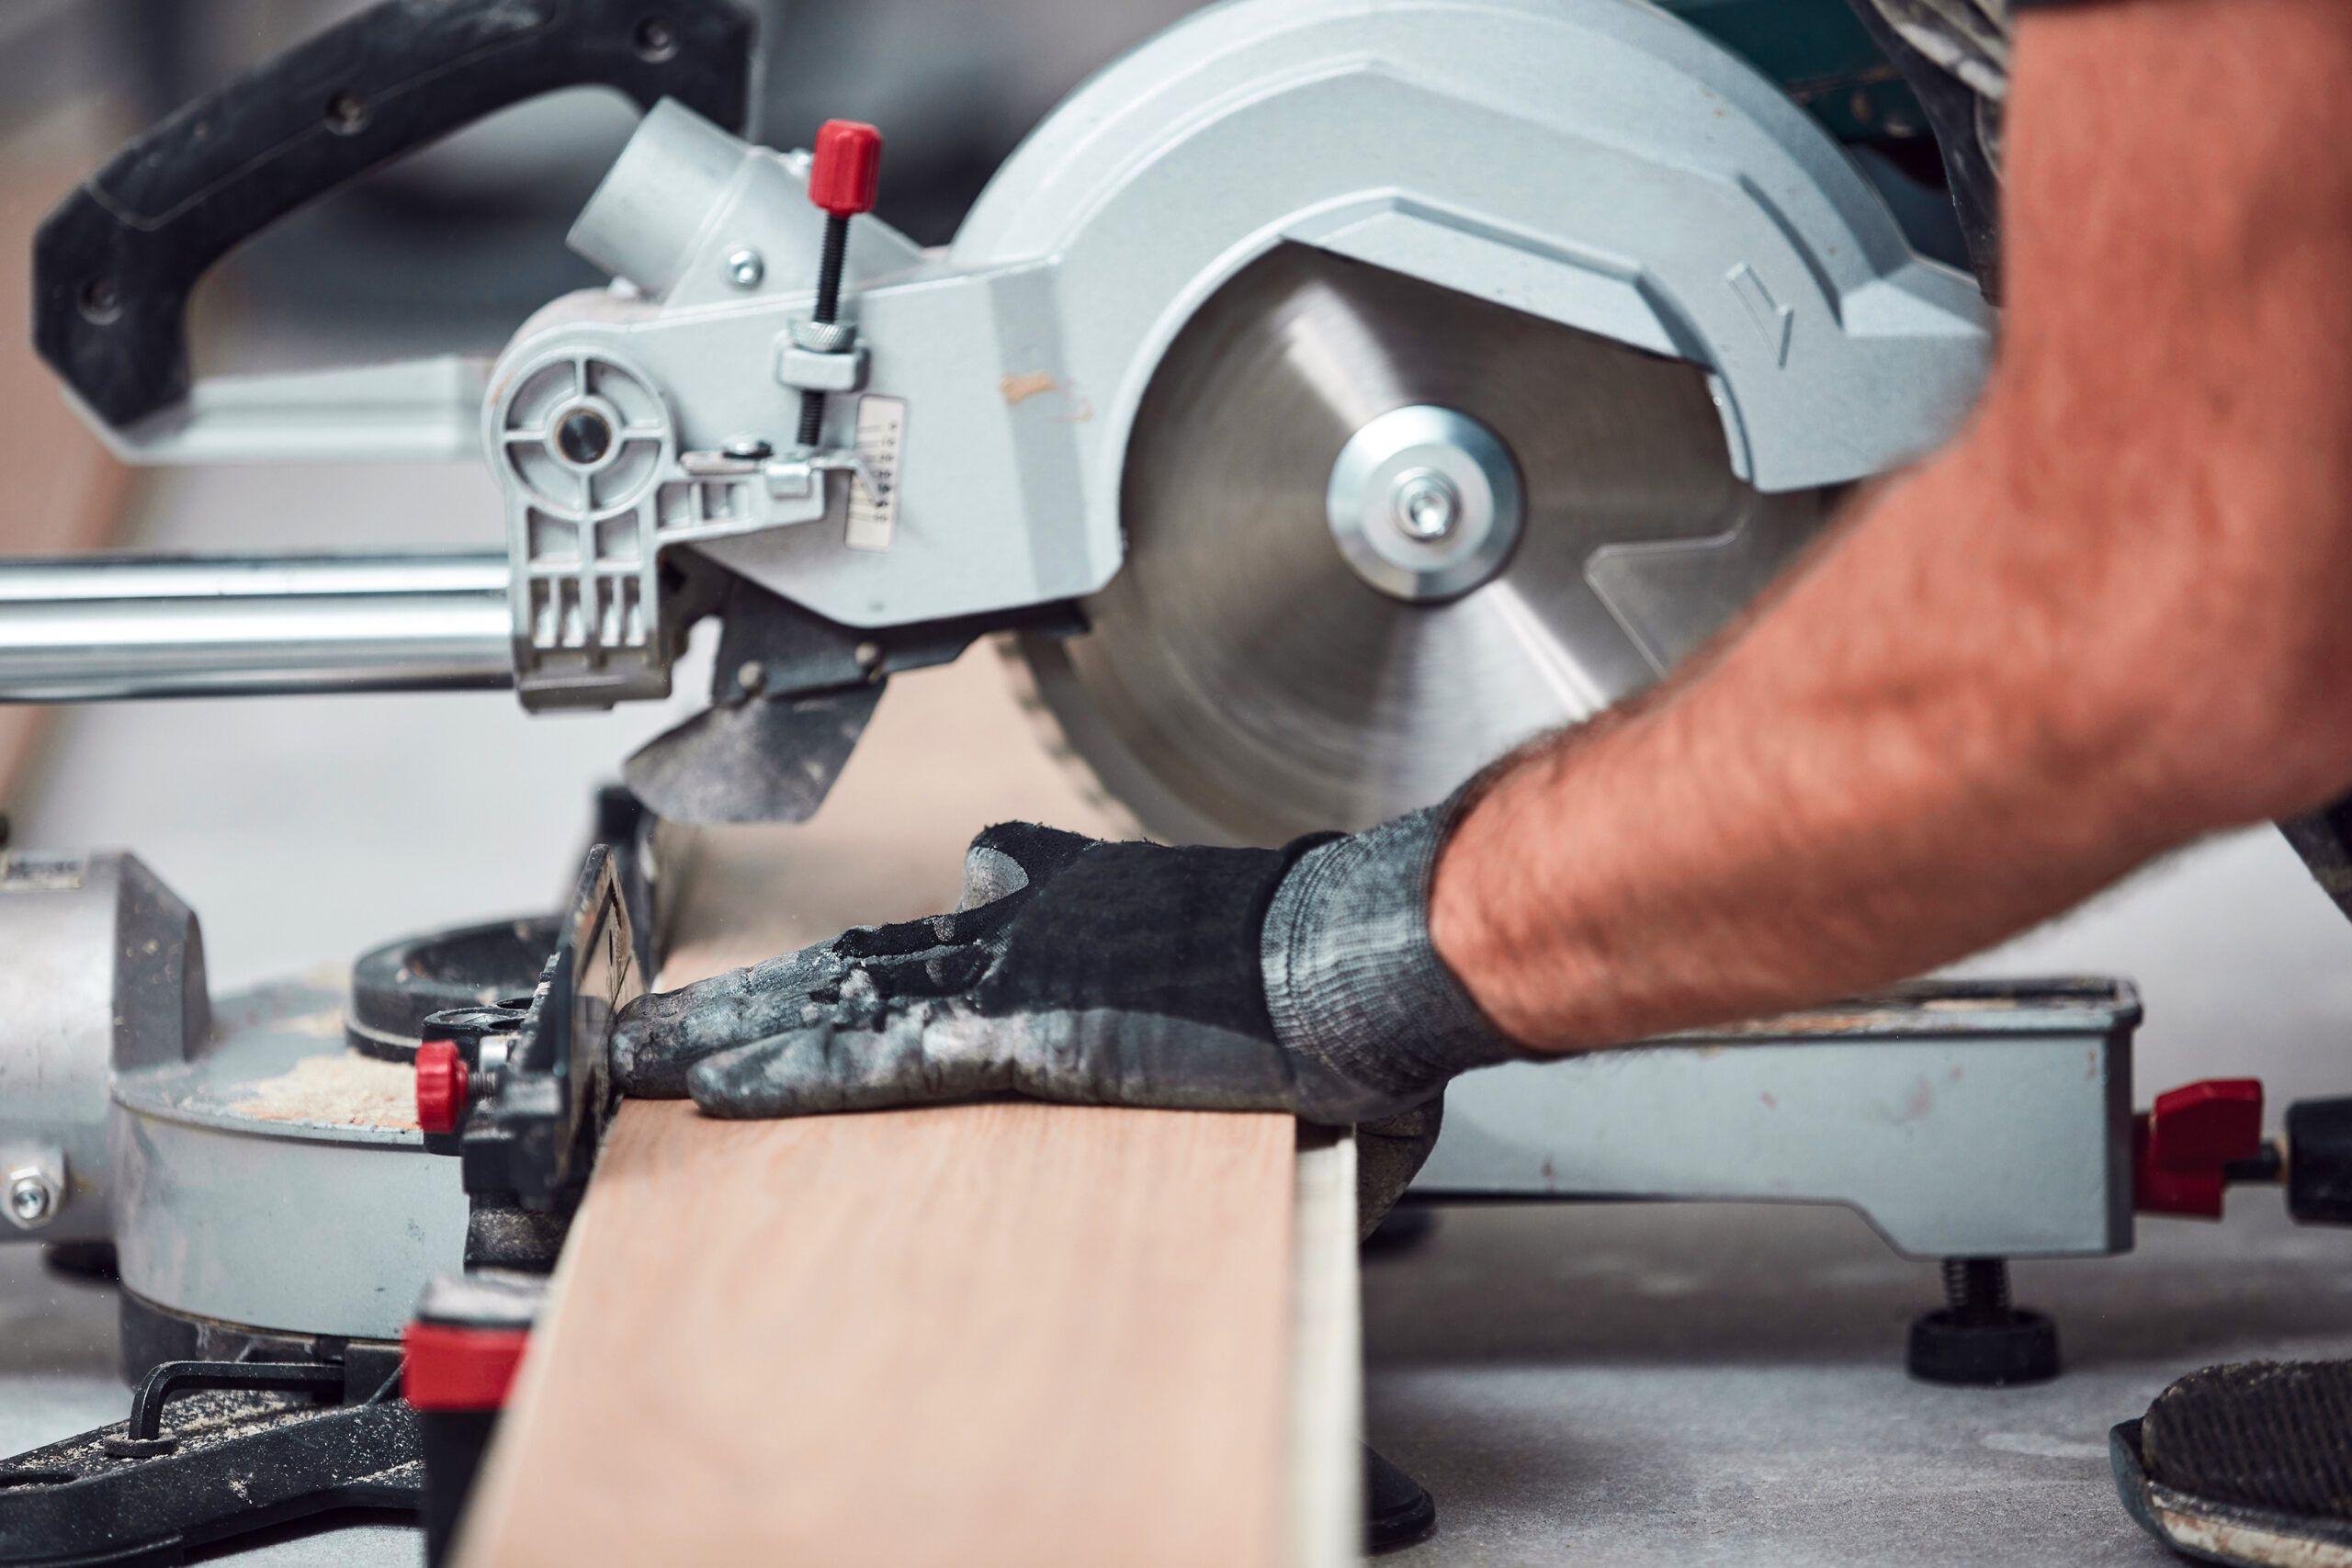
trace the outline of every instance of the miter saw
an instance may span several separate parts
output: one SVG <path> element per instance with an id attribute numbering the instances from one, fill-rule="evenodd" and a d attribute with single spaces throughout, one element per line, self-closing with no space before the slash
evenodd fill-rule
<path id="1" fill-rule="evenodd" d="M 415 1505 L 431 1444 L 461 1472 L 480 1427 L 418 1428 L 413 1406 L 473 1418 L 492 1405 L 611 1110 L 605 1031 L 655 964 L 656 818 L 688 822 L 804 819 L 831 787 L 888 679 L 1001 634 L 1074 754 L 1151 834 L 1241 843 L 1363 826 L 1438 797 L 1504 748 L 1641 689 L 1723 624 L 1817 532 L 1839 490 L 1936 446 L 1962 420 L 1985 373 L 1993 319 L 1974 280 L 1921 256 L 1824 116 L 1699 28 L 1743 11 L 1728 0 L 1240 0 L 1204 11 L 1112 65 L 1035 130 L 944 250 L 922 250 L 872 217 L 879 135 L 831 123 L 808 153 L 743 141 L 752 38 L 724 0 L 394 0 L 322 34 L 150 130 L 62 205 L 37 242 L 35 341 L 96 430 L 136 463 L 407 458 L 486 462 L 503 494 L 503 547 L 288 558 L 105 558 L 0 563 L 0 698 L 17 701 L 510 685 L 536 711 L 664 696 L 692 624 L 719 621 L 711 705 L 630 758 L 568 912 L 394 944 L 356 964 L 349 998 L 294 987 L 210 1001 L 193 916 L 130 857 L 12 856 L 0 876 L 1 985 L 27 987 L 0 1047 L 0 1145 L 15 1235 L 118 1247 L 128 1373 L 147 1379 L 132 1420 L 0 1465 L 0 1562 L 85 1562 L 135 1544 L 164 1551 L 334 1502 Z M 2247 1085 L 2206 1086 L 2133 1125 L 2128 987 L 1958 985 L 1603 1058 L 1477 1074 L 1457 1086 L 1422 1196 L 1754 1198 L 1850 1203 L 1905 1254 L 1951 1259 L 1951 1305 L 1914 1337 L 1921 1375 L 1994 1382 L 2055 1371 L 2049 1324 L 2009 1308 L 1995 1259 L 2128 1249 L 2135 1204 L 2217 1214 L 2224 1180 L 2277 1176 Z M 242 239 L 363 172 L 517 100 L 581 84 L 617 88 L 648 112 L 570 235 L 614 282 L 550 302 L 496 355 L 236 379 L 194 378 L 182 325 L 190 288 Z M 1856 73 L 1849 112 L 1891 85 L 1876 66 Z M 1838 0 L 1772 12 L 1841 17 Z"/>
<path id="2" fill-rule="evenodd" d="M 36 247 L 36 344 L 104 436 L 133 462 L 478 457 L 502 486 L 505 547 L 413 558 L 14 563 L 1 577 L 0 694 L 18 700 L 512 683 L 526 708 L 594 707 L 666 695 L 688 626 L 715 615 L 723 627 L 711 708 L 629 761 L 630 784 L 672 819 L 798 819 L 823 798 L 889 673 L 953 657 L 982 632 L 1011 629 L 1070 744 L 1155 833 L 1232 841 L 1363 825 L 1438 795 L 1502 748 L 1645 685 L 1743 603 L 1820 525 L 1829 493 L 1936 446 L 1973 401 L 1989 353 L 1989 313 L 1973 280 L 1919 257 L 1848 152 L 1777 85 L 1672 14 L 1625 0 L 1390 6 L 1294 3 L 1213 7 L 1116 62 L 1041 125 L 991 181 L 950 246 L 926 253 L 870 216 L 876 147 L 852 130 L 812 158 L 743 142 L 749 31 L 722 4 L 484 3 L 379 6 L 157 127 L 93 178 L 45 224 Z M 582 82 L 619 87 L 650 111 L 571 232 L 615 283 L 549 303 L 499 354 L 291 376 L 195 379 L 182 326 L 189 288 L 237 241 L 345 180 L 510 102 Z"/>

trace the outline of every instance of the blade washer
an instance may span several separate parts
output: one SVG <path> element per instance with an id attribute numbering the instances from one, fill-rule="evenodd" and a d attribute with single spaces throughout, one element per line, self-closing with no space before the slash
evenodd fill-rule
<path id="1" fill-rule="evenodd" d="M 1519 539 L 1524 518 L 1523 490 L 1517 463 L 1502 439 L 1482 422 L 1450 408 L 1417 403 L 1389 411 L 1365 423 L 1347 441 L 1334 464 L 1326 497 L 1327 518 L 1340 553 L 1359 576 L 1384 593 L 1412 604 L 1461 597 L 1499 573 Z"/>

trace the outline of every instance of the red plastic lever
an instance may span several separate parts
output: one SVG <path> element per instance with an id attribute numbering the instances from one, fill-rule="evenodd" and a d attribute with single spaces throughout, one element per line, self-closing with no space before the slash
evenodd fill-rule
<path id="1" fill-rule="evenodd" d="M 2141 1212 L 2221 1218 L 2226 1165 L 2260 1154 L 2263 1089 L 2258 1079 L 2205 1079 L 2158 1095 L 2152 1111 L 2136 1117 L 2134 1155 L 2135 1206 Z"/>
<path id="2" fill-rule="evenodd" d="M 872 210 L 876 203 L 883 139 L 877 128 L 863 122 L 837 119 L 825 121 L 817 133 L 808 190 L 812 203 L 831 216 L 843 219 Z"/>
<path id="3" fill-rule="evenodd" d="M 428 1411 L 482 1411 L 502 1409 L 529 1342 L 526 1329 L 477 1328 L 413 1321 L 404 1329 L 403 1397 L 413 1408 Z"/>
<path id="4" fill-rule="evenodd" d="M 430 1040 L 420 1043 L 415 1061 L 415 1097 L 419 1128 L 427 1134 L 457 1132 L 465 1115 L 469 1081 L 469 1067 L 451 1040 Z"/>

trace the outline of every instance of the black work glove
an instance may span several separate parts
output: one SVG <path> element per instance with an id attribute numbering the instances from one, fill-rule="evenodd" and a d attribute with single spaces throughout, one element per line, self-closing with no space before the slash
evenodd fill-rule
<path id="1" fill-rule="evenodd" d="M 614 1063 L 624 1093 L 659 1098 L 689 1093 L 707 1113 L 729 1117 L 782 1116 L 954 1100 L 1004 1091 L 1064 1103 L 1289 1112 L 1317 1122 L 1349 1125 L 1407 1117 L 1386 1147 L 1369 1128 L 1362 1155 L 1368 1184 L 1401 1189 L 1434 1138 L 1442 1086 L 1459 1072 L 1513 1055 L 1437 957 L 1427 932 L 1428 886 L 1450 811 L 1437 807 L 1363 833 L 1265 851 L 1111 843 L 1017 822 L 984 830 L 968 850 L 962 905 L 955 914 L 871 929 L 635 1003 L 616 1027 Z"/>

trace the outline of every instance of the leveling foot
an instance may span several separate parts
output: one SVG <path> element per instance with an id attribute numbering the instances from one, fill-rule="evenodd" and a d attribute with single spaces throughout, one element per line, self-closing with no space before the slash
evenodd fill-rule
<path id="1" fill-rule="evenodd" d="M 1436 1510 L 1431 1495 L 1412 1477 L 1366 1445 L 1363 1450 L 1365 1467 L 1366 1551 L 1375 1554 L 1407 1546 L 1426 1538 L 1435 1529 Z"/>
<path id="2" fill-rule="evenodd" d="M 1908 1372 L 1918 1380 L 1953 1385 L 1995 1387 L 2041 1382 L 2056 1377 L 2060 1368 L 2056 1327 L 2046 1314 L 2011 1305 L 2005 1258 L 1948 1258 L 1942 1263 L 1947 1306 L 1917 1316 L 1911 1326 L 1906 1360 Z"/>

